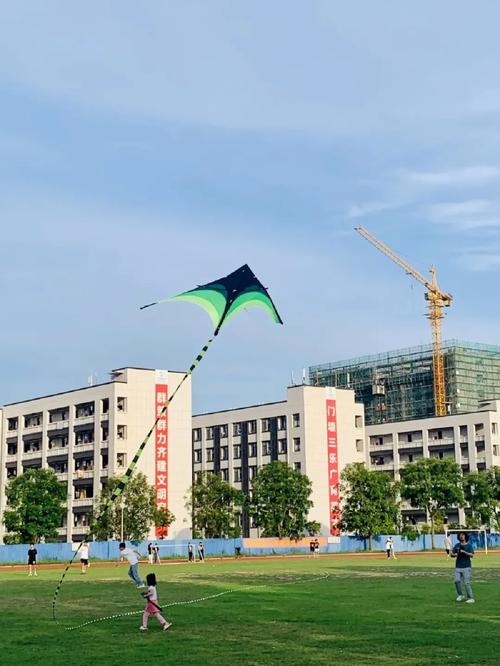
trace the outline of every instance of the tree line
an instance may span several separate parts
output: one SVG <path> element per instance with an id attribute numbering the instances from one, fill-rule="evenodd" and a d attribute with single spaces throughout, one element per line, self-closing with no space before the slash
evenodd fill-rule
<path id="1" fill-rule="evenodd" d="M 500 467 L 493 467 L 484 471 L 463 474 L 460 466 L 451 459 L 423 458 L 406 465 L 400 472 L 401 481 L 395 481 L 386 473 L 367 470 L 363 463 L 355 463 L 347 466 L 341 476 L 342 512 L 341 529 L 369 540 L 375 535 L 398 533 L 413 538 L 417 536 L 415 527 L 403 522 L 400 503 L 406 500 L 412 508 L 424 510 L 428 518 L 433 548 L 436 528 L 442 525 L 448 511 L 453 508 L 465 508 L 466 515 L 465 524 L 455 527 L 492 528 L 500 532 Z"/>
<path id="2" fill-rule="evenodd" d="M 348 464 L 341 474 L 341 506 L 340 530 L 370 540 L 378 534 L 400 533 L 411 538 L 416 537 L 416 529 L 402 520 L 401 501 L 408 501 L 412 507 L 424 510 L 429 519 L 433 545 L 435 529 L 441 525 L 448 509 L 466 506 L 466 528 L 492 527 L 500 532 L 500 466 L 463 475 L 460 466 L 450 459 L 423 458 L 401 469 L 401 480 L 396 482 L 387 473 L 368 470 L 363 463 Z M 252 489 L 248 496 L 225 481 L 216 473 L 204 472 L 186 493 L 186 505 L 191 517 L 191 526 L 194 538 L 241 537 L 243 519 L 260 530 L 261 536 L 297 538 L 320 533 L 320 524 L 307 518 L 313 504 L 311 500 L 312 484 L 308 477 L 280 460 L 262 467 L 252 480 Z M 51 469 L 33 469 L 10 481 L 6 490 L 8 505 L 3 518 L 8 533 L 4 539 L 6 543 L 22 543 L 55 540 L 67 509 L 65 505 L 67 489 Z M 140 473 L 133 475 L 119 498 L 109 502 L 119 478 L 110 478 L 97 499 L 89 519 L 89 535 L 100 540 L 122 537 L 134 541 L 145 540 L 152 527 L 168 527 L 176 518 L 170 511 L 157 508 L 154 487 L 148 484 L 146 475 Z"/>

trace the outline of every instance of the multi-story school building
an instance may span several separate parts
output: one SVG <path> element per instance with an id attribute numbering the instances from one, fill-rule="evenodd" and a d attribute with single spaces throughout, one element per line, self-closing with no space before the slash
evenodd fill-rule
<path id="1" fill-rule="evenodd" d="M 339 534 L 337 526 L 339 499 L 338 485 L 341 471 L 348 463 L 365 461 L 364 412 L 363 404 L 354 402 L 354 391 L 303 385 L 287 388 L 287 400 L 197 415 L 193 416 L 193 480 L 204 471 L 218 472 L 227 481 L 246 494 L 250 492 L 252 479 L 263 466 L 273 461 L 282 460 L 307 475 L 311 481 L 313 506 L 308 518 L 321 523 L 321 536 L 335 536 Z M 243 537 L 258 536 L 258 530 L 251 526 L 248 515 L 242 514 Z"/>
<path id="2" fill-rule="evenodd" d="M 138 368 L 124 368 L 112 371 L 109 382 L 6 405 L 1 409 L 0 486 L 0 541 L 5 531 L 2 518 L 6 503 L 5 489 L 8 480 L 32 468 L 51 468 L 68 489 L 65 519 L 58 531 L 61 541 L 81 540 L 87 534 L 89 517 L 94 500 L 109 477 L 123 474 L 163 405 L 181 380 L 184 373 Z M 161 419 L 139 461 L 137 470 L 146 474 L 150 483 L 155 485 L 158 506 L 168 508 L 177 518 L 168 531 L 168 537 L 189 537 L 190 522 L 185 506 L 185 493 L 191 482 L 191 386 L 189 377 L 179 390 L 165 418 Z"/>

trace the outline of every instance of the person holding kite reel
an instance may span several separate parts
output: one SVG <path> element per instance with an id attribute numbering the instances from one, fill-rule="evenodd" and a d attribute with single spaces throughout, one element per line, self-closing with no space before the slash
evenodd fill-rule
<path id="1" fill-rule="evenodd" d="M 146 580 L 148 588 L 142 595 L 147 601 L 143 616 L 142 624 L 140 627 L 140 631 L 147 631 L 148 627 L 148 620 L 150 615 L 153 614 L 158 620 L 162 626 L 164 631 L 168 630 L 172 625 L 172 623 L 165 619 L 160 612 L 162 610 L 158 603 L 158 596 L 156 587 L 157 583 L 155 573 L 151 573 L 146 576 Z"/>

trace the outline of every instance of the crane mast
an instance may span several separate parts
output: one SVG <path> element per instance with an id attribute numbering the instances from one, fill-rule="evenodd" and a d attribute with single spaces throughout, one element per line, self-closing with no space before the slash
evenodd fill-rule
<path id="1" fill-rule="evenodd" d="M 436 416 L 442 416 L 446 414 L 446 397 L 444 363 L 442 347 L 442 328 L 441 323 L 444 316 L 443 307 L 450 307 L 453 297 L 449 294 L 441 291 L 438 286 L 435 266 L 430 267 L 431 279 L 425 277 L 382 242 L 372 235 L 363 226 L 359 226 L 354 229 L 368 241 L 392 260 L 426 288 L 425 296 L 428 310 L 427 317 L 431 322 L 433 357 L 433 384 L 435 412 Z"/>

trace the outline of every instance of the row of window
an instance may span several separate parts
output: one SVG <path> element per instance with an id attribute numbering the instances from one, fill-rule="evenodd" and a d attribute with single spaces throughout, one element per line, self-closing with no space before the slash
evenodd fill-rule
<path id="1" fill-rule="evenodd" d="M 278 439 L 278 454 L 287 454 L 288 447 L 286 439 Z M 269 456 L 271 453 L 271 441 L 263 441 L 261 447 L 262 456 Z M 257 443 L 248 443 L 248 457 L 252 458 L 257 456 Z M 237 444 L 233 446 L 233 459 L 241 459 L 242 449 L 242 445 Z M 220 447 L 220 460 L 228 460 L 229 454 L 229 447 L 226 445 Z M 202 463 L 202 449 L 194 449 L 194 463 Z M 300 437 L 293 438 L 293 452 L 300 452 L 301 448 Z M 214 448 L 206 448 L 206 461 L 211 463 L 214 459 Z"/>
<path id="2" fill-rule="evenodd" d="M 229 424 L 215 426 L 209 426 L 205 428 L 205 435 L 207 440 L 214 439 L 215 428 L 219 428 L 219 433 L 221 438 L 228 438 Z M 277 430 L 286 430 L 287 424 L 287 416 L 279 416 L 277 419 Z M 232 424 L 232 431 L 233 437 L 241 436 L 242 430 L 242 422 L 237 422 Z M 246 421 L 249 435 L 256 434 L 257 430 L 257 420 Z M 261 418 L 261 432 L 269 432 L 271 419 L 269 418 Z M 193 428 L 193 441 L 197 442 L 202 440 L 202 428 Z M 300 427 L 300 414 L 297 413 L 292 416 L 293 427 Z"/>
<path id="3" fill-rule="evenodd" d="M 75 431 L 75 446 L 91 444 L 95 442 L 95 436 L 93 427 L 83 430 Z M 51 436 L 49 433 L 48 442 L 48 450 L 68 447 L 70 437 L 66 434 L 59 434 Z M 42 451 L 42 439 L 38 438 L 25 441 L 23 445 L 24 453 L 34 453 Z M 116 439 L 123 440 L 127 438 L 127 427 L 124 425 L 116 425 Z M 18 444 L 15 442 L 7 442 L 7 456 L 16 455 L 18 451 Z M 104 443 L 108 441 L 109 433 L 109 429 L 107 425 L 101 427 L 101 442 Z"/>
<path id="4" fill-rule="evenodd" d="M 79 472 L 90 471 L 94 470 L 94 457 L 89 457 L 87 458 L 76 458 L 74 461 L 74 470 L 77 476 Z M 57 474 L 68 473 L 68 459 L 49 463 L 48 468 L 53 470 Z M 117 468 L 125 468 L 127 465 L 127 453 L 116 453 L 116 464 Z M 6 466 L 7 478 L 17 477 L 17 467 L 11 464 Z M 106 470 L 108 467 L 108 454 L 101 454 L 101 469 Z M 37 465 L 25 466 L 23 468 L 23 472 L 28 469 L 39 468 L 42 466 L 38 464 Z"/>
<path id="5" fill-rule="evenodd" d="M 74 406 L 74 413 L 75 419 L 94 416 L 95 412 L 95 401 L 90 402 L 81 403 Z M 49 410 L 48 415 L 48 423 L 57 423 L 69 420 L 70 406 Z M 42 426 L 43 421 L 43 412 L 29 414 L 24 416 L 24 428 L 30 428 Z M 116 407 L 117 411 L 122 413 L 127 411 L 127 398 L 123 397 L 117 397 Z M 19 417 L 12 417 L 8 419 L 7 425 L 8 431 L 14 431 L 18 429 L 19 421 Z M 101 413 L 106 414 L 109 412 L 109 399 L 105 398 L 101 400 Z"/>
<path id="6" fill-rule="evenodd" d="M 238 483 L 242 481 L 242 467 L 237 467 L 233 469 L 233 476 L 232 480 L 234 483 Z M 230 471 L 228 468 L 220 469 L 218 473 L 223 480 L 229 482 L 229 475 Z M 257 475 L 258 469 L 256 465 L 248 466 L 249 480 L 251 480 Z M 195 482 L 201 482 L 203 472 L 199 471 L 195 473 Z M 294 469 L 300 472 L 301 470 L 301 462 L 294 462 Z"/>

